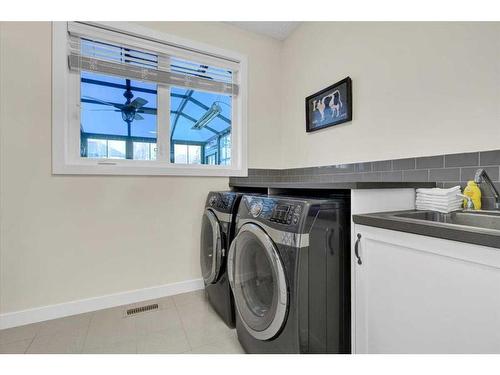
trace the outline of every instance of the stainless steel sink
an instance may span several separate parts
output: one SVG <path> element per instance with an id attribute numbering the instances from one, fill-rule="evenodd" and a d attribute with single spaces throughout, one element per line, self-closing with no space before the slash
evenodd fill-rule
<path id="1" fill-rule="evenodd" d="M 500 230 L 500 211 L 458 211 L 447 214 L 431 211 L 414 211 L 410 212 L 395 213 L 391 216 L 402 218 L 417 220 L 421 220 L 430 222 L 451 224 L 458 225 L 495 230 Z"/>
<path id="2" fill-rule="evenodd" d="M 500 211 L 470 211 L 466 210 L 445 214 L 432 211 L 423 211 L 410 210 L 404 211 L 381 212 L 365 214 L 353 215 L 353 220 L 355 224 L 363 225 L 416 234 L 424 236 L 444 239 L 466 243 L 474 244 L 500 249 Z"/>

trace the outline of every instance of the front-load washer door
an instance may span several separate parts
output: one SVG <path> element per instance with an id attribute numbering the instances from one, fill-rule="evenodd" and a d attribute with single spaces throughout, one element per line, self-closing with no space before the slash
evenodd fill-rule
<path id="1" fill-rule="evenodd" d="M 202 224 L 200 250 L 200 259 L 202 275 L 205 283 L 208 284 L 215 283 L 220 273 L 222 265 L 223 249 L 223 241 L 220 223 L 212 210 L 207 209 L 204 214 L 202 220 Z"/>
<path id="2" fill-rule="evenodd" d="M 288 289 L 283 265 L 275 245 L 271 239 L 262 228 L 255 224 L 249 223 L 242 226 L 232 243 L 228 261 L 228 273 L 238 313 L 244 326 L 253 337 L 260 340 L 269 340 L 276 336 L 285 322 L 288 308 Z"/>

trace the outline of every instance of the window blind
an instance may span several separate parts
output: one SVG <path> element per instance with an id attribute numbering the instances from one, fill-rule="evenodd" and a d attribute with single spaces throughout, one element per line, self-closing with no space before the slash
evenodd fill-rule
<path id="1" fill-rule="evenodd" d="M 239 87 L 235 80 L 237 73 L 234 62 L 227 61 L 202 53 L 171 46 L 163 46 L 159 43 L 127 35 L 93 26 L 70 22 L 68 26 L 69 39 L 68 62 L 70 70 L 95 72 L 149 82 L 237 96 L 239 91 Z M 152 48 L 140 48 L 141 44 Z"/>

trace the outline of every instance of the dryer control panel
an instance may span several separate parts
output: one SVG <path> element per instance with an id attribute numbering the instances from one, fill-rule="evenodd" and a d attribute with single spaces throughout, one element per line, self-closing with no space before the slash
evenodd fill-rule
<path id="1" fill-rule="evenodd" d="M 207 199 L 207 205 L 216 209 L 220 211 L 227 212 L 231 212 L 233 204 L 235 200 L 236 196 L 233 192 L 211 192 Z"/>
<path id="2" fill-rule="evenodd" d="M 300 218 L 301 211 L 302 209 L 300 205 L 297 205 L 285 203 L 277 203 L 271 215 L 270 220 L 278 223 L 285 224 L 297 224 Z"/>
<path id="3" fill-rule="evenodd" d="M 246 196 L 244 200 L 247 210 L 247 215 L 252 218 L 256 218 L 282 225 L 295 226 L 299 223 L 303 210 L 304 203 L 299 201 L 294 201 L 285 198 L 265 197 L 260 197 L 256 196 L 252 197 Z M 246 215 L 242 212 L 244 216 Z"/>

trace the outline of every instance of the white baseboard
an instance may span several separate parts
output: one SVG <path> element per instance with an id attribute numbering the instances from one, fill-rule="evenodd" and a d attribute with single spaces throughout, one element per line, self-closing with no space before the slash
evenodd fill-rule
<path id="1" fill-rule="evenodd" d="M 10 328 L 57 318 L 89 312 L 149 300 L 188 292 L 203 289 L 204 284 L 202 279 L 195 279 L 186 281 L 129 291 L 63 303 L 24 310 L 0 314 L 0 329 Z"/>

